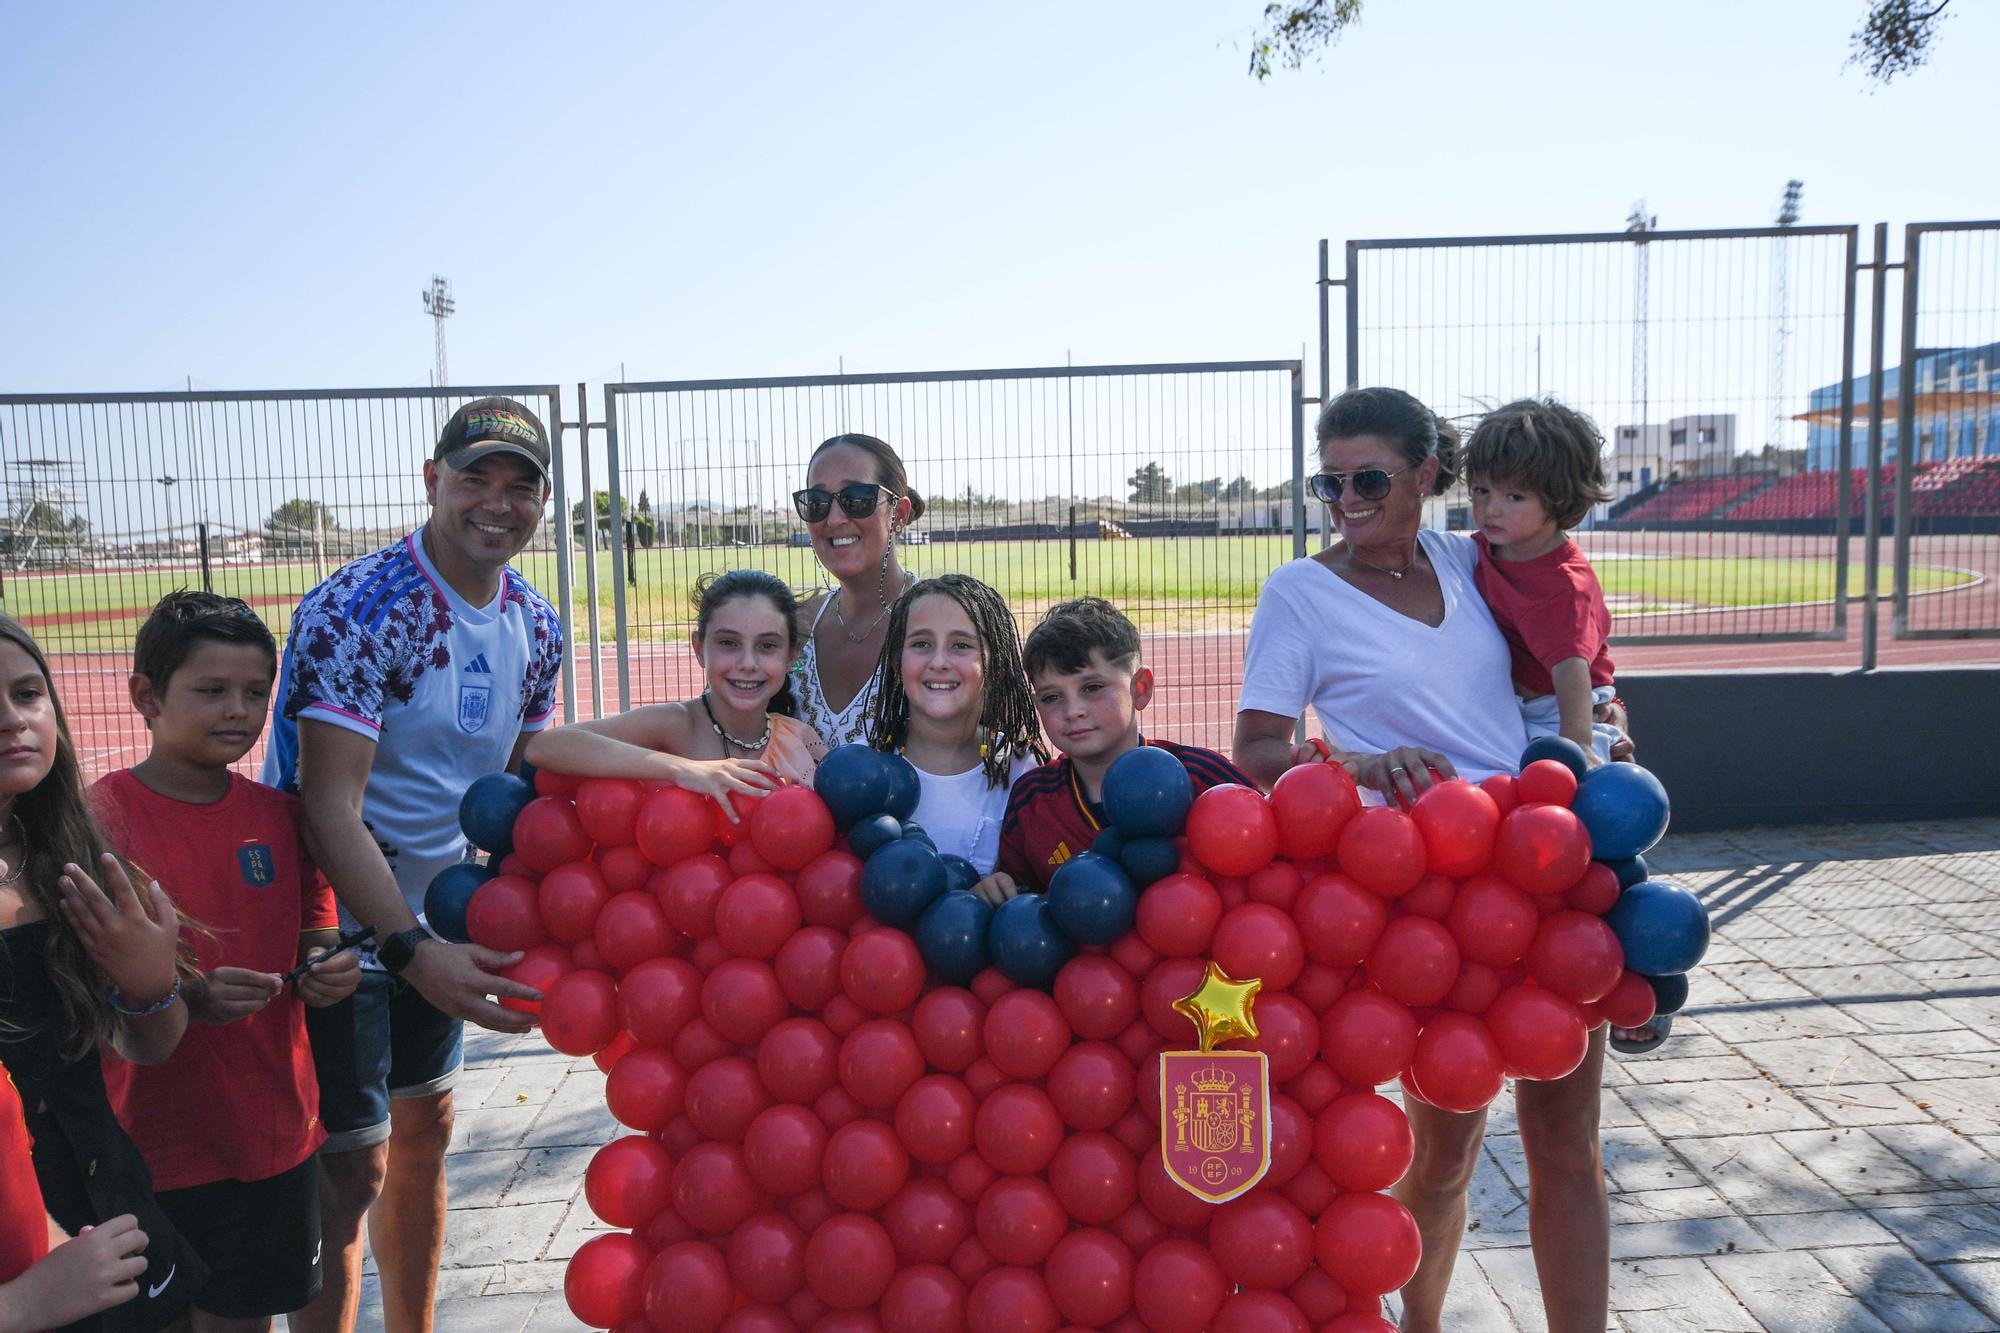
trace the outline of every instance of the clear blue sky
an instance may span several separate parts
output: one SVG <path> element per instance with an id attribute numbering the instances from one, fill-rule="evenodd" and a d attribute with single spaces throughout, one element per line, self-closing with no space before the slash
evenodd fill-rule
<path id="1" fill-rule="evenodd" d="M 434 270 L 452 277 L 460 309 L 448 328 L 453 382 L 716 376 L 949 367 L 1296 355 L 1314 332 L 1312 276 L 1317 238 L 1614 229 L 1641 195 L 1670 227 L 1765 224 L 1785 178 L 1805 178 L 1807 222 L 1900 222 L 2000 214 L 1990 146 L 2000 6 L 1961 4 L 1930 69 L 1881 91 L 1841 65 L 1862 0 L 1703 0 L 1667 5 L 1368 0 L 1363 24 L 1318 65 L 1260 84 L 1245 75 L 1245 44 L 1263 0 L 1148 4 L 952 4 L 12 5 L 0 20 L 8 197 L 0 227 L 0 389 L 34 391 L 215 387 L 252 388 L 424 384 L 433 351 L 418 293 Z"/>

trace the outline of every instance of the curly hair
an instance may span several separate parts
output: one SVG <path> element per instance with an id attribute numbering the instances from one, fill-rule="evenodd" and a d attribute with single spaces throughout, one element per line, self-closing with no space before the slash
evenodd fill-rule
<path id="1" fill-rule="evenodd" d="M 1023 670 L 1015 622 L 999 592 L 983 582 L 963 574 L 945 574 L 919 581 L 893 608 L 876 672 L 877 690 L 869 741 L 876 749 L 892 753 L 900 750 L 908 739 L 910 708 L 902 677 L 901 663 L 911 610 L 920 598 L 930 595 L 947 596 L 964 611 L 979 637 L 983 683 L 979 724 L 983 766 L 989 787 L 1002 786 L 1015 759 L 1032 754 L 1038 762 L 1047 758 L 1026 674 Z"/>
<path id="2" fill-rule="evenodd" d="M 1575 528 L 1595 505 L 1610 499 L 1603 464 L 1604 440 L 1589 416 L 1554 399 L 1529 399 L 1507 403 L 1484 416 L 1473 430 L 1464 449 L 1464 470 L 1469 481 L 1510 482 L 1538 494 L 1557 527 L 1565 531 Z"/>

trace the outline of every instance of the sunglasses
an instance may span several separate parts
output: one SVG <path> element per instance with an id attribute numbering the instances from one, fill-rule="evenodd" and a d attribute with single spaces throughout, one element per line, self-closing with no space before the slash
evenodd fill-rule
<path id="1" fill-rule="evenodd" d="M 1330 506 L 1340 499 L 1347 484 L 1352 484 L 1358 498 L 1370 501 L 1380 500 L 1390 492 L 1392 479 L 1411 469 L 1407 466 L 1391 471 L 1374 468 L 1359 470 L 1349 474 L 1322 472 L 1308 478 L 1308 489 L 1315 498 Z"/>
<path id="2" fill-rule="evenodd" d="M 805 523 L 814 524 L 824 521 L 828 516 L 834 503 L 838 503 L 844 515 L 855 520 L 865 519 L 875 513 L 881 494 L 889 494 L 891 499 L 899 498 L 879 484 L 856 482 L 832 492 L 818 486 L 793 492 L 792 497 L 796 511 Z"/>

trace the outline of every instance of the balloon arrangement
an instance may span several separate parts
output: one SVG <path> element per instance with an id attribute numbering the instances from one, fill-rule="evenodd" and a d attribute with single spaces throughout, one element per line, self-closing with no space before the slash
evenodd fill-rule
<path id="1" fill-rule="evenodd" d="M 1100 1328 L 1127 1330 L 1389 1330 L 1379 1299 L 1409 1279 L 1421 1252 L 1414 1220 L 1386 1191 L 1410 1166 L 1413 1138 L 1403 1111 L 1373 1089 L 1398 1078 L 1407 1094 L 1459 1112 L 1485 1106 L 1508 1077 L 1556 1079 L 1576 1068 L 1597 1022 L 1635 1026 L 1678 1006 L 1708 937 L 1705 911 L 1685 889 L 1646 878 L 1642 855 L 1666 829 L 1666 796 L 1653 776 L 1627 763 L 1586 770 L 1581 754 L 1537 741 L 1520 777 L 1437 784 L 1409 808 L 1366 807 L 1338 764 L 1292 769 L 1269 795 L 1223 786 L 1196 797 L 1180 761 L 1154 747 L 1121 756 L 1104 781 L 1109 827 L 1039 894 L 991 910 L 969 890 L 973 868 L 938 854 L 914 824 L 915 776 L 900 759 L 846 746 L 825 758 L 814 785 L 737 803 L 738 823 L 697 794 L 624 780 L 487 776 L 465 793 L 461 823 L 497 864 L 444 871 L 425 903 L 432 928 L 526 955 L 508 974 L 542 989 L 542 1033 L 558 1051 L 597 1058 L 612 1115 L 634 1132 L 599 1149 L 585 1175 L 587 1203 L 615 1232 L 588 1240 L 569 1263 L 564 1290 L 577 1318 L 617 1333 Z M 1263 1138 L 1265 1165 L 1215 1195 L 1172 1167 L 1163 1140 L 1215 1137 L 1217 1104 Z M 1211 1062 L 1168 1090 L 1161 1066 L 1182 1069 L 1198 1025 L 1218 1058 L 1260 1052 L 1261 1102 Z"/>

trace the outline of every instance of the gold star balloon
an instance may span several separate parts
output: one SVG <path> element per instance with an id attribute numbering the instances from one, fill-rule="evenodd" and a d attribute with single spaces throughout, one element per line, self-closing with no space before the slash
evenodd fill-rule
<path id="1" fill-rule="evenodd" d="M 1209 1051 L 1218 1043 L 1240 1038 L 1256 1038 L 1258 1030 L 1252 1011 L 1254 999 L 1262 984 L 1258 977 L 1239 982 L 1228 977 L 1212 960 L 1207 966 L 1203 982 L 1196 991 L 1173 1002 L 1174 1010 L 1188 1017 L 1196 1025 L 1200 1051 Z"/>

